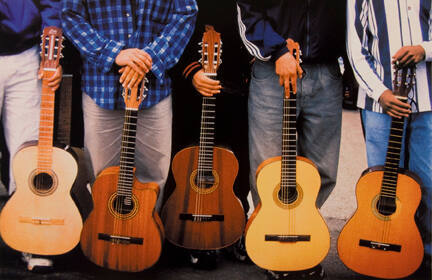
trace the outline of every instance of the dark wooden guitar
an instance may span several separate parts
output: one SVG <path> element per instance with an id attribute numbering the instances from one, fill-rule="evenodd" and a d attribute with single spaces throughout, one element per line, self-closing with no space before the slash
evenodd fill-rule
<path id="1" fill-rule="evenodd" d="M 326 256 L 330 246 L 330 235 L 324 220 L 316 207 L 316 199 L 320 186 L 320 176 L 316 167 L 309 159 L 297 155 L 296 118 L 296 88 L 290 85 L 290 91 L 286 91 L 283 97 L 282 156 L 270 158 L 261 163 L 257 170 L 257 189 L 262 203 L 255 210 L 248 222 L 245 237 L 246 251 L 253 262 L 262 268 L 275 271 L 296 271 L 311 268 L 319 264 Z M 299 64 L 299 44 L 288 38 L 287 46 Z"/>
<path id="2" fill-rule="evenodd" d="M 134 272 L 143 270 L 150 267 L 157 262 L 161 254 L 163 237 L 163 227 L 155 208 L 160 186 L 153 182 L 143 183 L 136 180 L 134 162 L 135 140 L 137 125 L 138 108 L 144 97 L 144 84 L 139 92 L 137 87 L 123 91 L 124 99 L 126 106 L 121 148 L 120 165 L 106 168 L 97 176 L 92 188 L 92 194 L 94 202 L 94 208 L 85 222 L 81 236 L 81 247 L 83 252 L 91 261 L 100 266 L 115 270 Z"/>
<path id="3" fill-rule="evenodd" d="M 48 85 L 47 80 L 55 73 L 61 55 L 62 43 L 62 29 L 55 27 L 47 27 L 43 31 L 41 49 L 41 65 L 43 72 L 39 134 L 38 142 L 31 142 L 23 145 L 13 158 L 12 166 L 17 187 L 16 191 L 4 207 L 0 217 L 0 232 L 4 241 L 11 247 L 20 251 L 43 255 L 56 255 L 68 252 L 78 244 L 82 225 L 82 218 L 70 195 L 70 191 L 77 174 L 77 163 L 73 155 L 67 151 L 53 145 L 54 109 L 55 93 Z"/>
<path id="4" fill-rule="evenodd" d="M 209 250 L 227 247 L 237 241 L 242 235 L 245 222 L 245 215 L 241 204 L 233 191 L 233 184 L 238 171 L 238 162 L 232 151 L 214 145 L 214 134 L 216 97 L 203 97 L 202 106 L 200 137 L 200 145 L 186 148 L 177 153 L 172 162 L 172 170 L 176 184 L 176 188 L 165 204 L 162 211 L 162 218 L 166 231 L 166 237 L 171 243 L 184 248 L 200 250 Z M 202 63 L 205 74 L 209 77 L 216 78 L 216 73 L 220 64 L 221 44 L 220 35 L 210 26 L 206 26 L 206 31 L 203 35 L 202 44 Z"/>
<path id="5" fill-rule="evenodd" d="M 341 232 L 338 239 L 338 254 L 343 263 L 352 270 L 365 275 L 389 279 L 402 278 L 414 273 L 421 263 L 423 258 L 423 243 L 414 220 L 414 215 L 421 199 L 420 182 L 416 175 L 406 170 L 399 169 L 400 156 L 405 119 L 392 118 L 385 165 L 369 168 L 364 171 L 357 184 L 356 190 L 357 204 L 357 210 L 344 227 Z M 404 68 L 395 70 L 394 89 L 393 91 L 397 98 L 406 102 L 408 94 L 412 87 L 414 80 L 414 68 Z"/>

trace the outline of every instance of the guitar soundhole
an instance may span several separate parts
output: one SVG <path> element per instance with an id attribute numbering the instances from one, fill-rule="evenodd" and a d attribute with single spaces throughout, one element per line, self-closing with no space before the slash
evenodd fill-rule
<path id="1" fill-rule="evenodd" d="M 281 202 L 285 204 L 290 204 L 296 201 L 298 197 L 298 193 L 297 188 L 295 188 L 285 189 L 281 188 L 278 193 L 278 197 Z"/>
<path id="2" fill-rule="evenodd" d="M 212 187 L 215 183 L 215 177 L 214 177 L 212 172 L 211 171 L 207 172 L 206 171 L 202 172 L 199 172 L 195 178 L 195 184 L 200 188 L 202 188 L 207 189 Z"/>
<path id="3" fill-rule="evenodd" d="M 53 180 L 52 176 L 50 174 L 42 172 L 33 177 L 33 185 L 36 191 L 42 193 L 48 193 L 51 189 L 53 186 L 54 181 Z"/>
<path id="4" fill-rule="evenodd" d="M 396 203 L 394 198 L 386 197 L 380 197 L 377 202 L 377 209 L 380 214 L 385 216 L 389 216 L 396 212 Z"/>
<path id="5" fill-rule="evenodd" d="M 134 210 L 135 206 L 134 202 L 130 197 L 124 196 L 116 196 L 116 197 L 112 202 L 112 209 L 118 214 L 123 215 L 127 215 L 131 213 Z"/>

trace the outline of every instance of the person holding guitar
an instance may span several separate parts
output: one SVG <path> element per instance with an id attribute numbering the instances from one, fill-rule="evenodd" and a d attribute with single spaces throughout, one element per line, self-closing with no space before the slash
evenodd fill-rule
<path id="1" fill-rule="evenodd" d="M 398 119 L 407 118 L 405 126 L 399 165 L 415 173 L 421 179 L 422 195 L 420 206 L 417 212 L 417 219 L 424 245 L 423 271 L 427 272 L 430 279 L 431 245 L 432 167 L 432 88 L 431 80 L 432 62 L 431 22 L 432 16 L 431 10 L 432 1 L 397 1 L 385 2 L 361 0 L 350 0 L 348 6 L 348 25 L 347 50 L 358 82 L 360 86 L 357 106 L 362 109 L 361 115 L 365 132 L 366 147 L 368 166 L 385 165 L 386 155 L 392 118 Z M 412 89 L 409 93 L 407 102 L 400 101 L 392 92 L 394 68 L 402 69 L 406 67 L 415 67 L 415 77 Z"/>
<path id="2" fill-rule="evenodd" d="M 67 36 L 80 52 L 83 59 L 83 77 L 82 81 L 84 122 L 84 146 L 90 157 L 94 176 L 109 166 L 119 165 L 120 149 L 125 104 L 121 92 L 122 88 L 129 88 L 146 73 L 148 91 L 147 96 L 139 108 L 136 151 L 136 175 L 140 182 L 155 182 L 163 189 L 168 174 L 171 152 L 171 122 L 172 118 L 171 101 L 171 81 L 166 72 L 177 62 L 192 33 L 197 9 L 195 1 L 191 0 L 157 1 L 132 0 L 128 1 L 102 1 L 64 0 L 62 11 L 62 23 Z M 159 199 L 156 209 L 160 208 L 161 199 Z"/>
<path id="3" fill-rule="evenodd" d="M 39 123 L 42 73 L 40 62 L 39 45 L 41 41 L 40 37 L 44 28 L 50 26 L 60 27 L 59 13 L 60 9 L 60 0 L 45 0 L 35 1 L 17 0 L 15 1 L 1 1 L 0 6 L 0 52 L 0 112 L 2 116 L 3 131 L 9 153 L 12 159 L 21 145 L 28 141 L 37 140 L 39 135 Z M 23 253 L 23 259 L 30 270 L 36 267 L 48 267 L 52 265 L 52 261 L 44 258 L 34 258 L 31 254 Z M 58 66 L 51 78 L 48 79 L 48 86 L 55 90 L 59 87 L 62 76 L 62 67 Z M 9 186 L 8 190 L 9 194 L 14 193 L 16 186 L 12 172 L 12 168 L 10 164 Z"/>
<path id="4" fill-rule="evenodd" d="M 337 60 L 344 53 L 345 31 L 345 1 L 338 1 L 330 4 L 326 1 L 267 1 L 237 0 L 239 13 L 238 22 L 241 36 L 246 47 L 256 59 L 252 69 L 248 113 L 249 117 L 250 173 L 252 191 L 255 207 L 259 202 L 255 178 L 258 165 L 269 158 L 281 155 L 283 96 L 285 91 L 289 92 L 291 83 L 295 86 L 299 70 L 295 59 L 286 46 L 286 40 L 289 38 L 299 43 L 303 62 L 301 66 L 306 73 L 301 84 L 297 86 L 297 111 L 298 155 L 306 157 L 317 166 L 322 180 L 316 204 L 320 208 L 335 187 L 339 153 L 342 109 L 342 78 Z M 306 278 L 319 279 L 324 277 L 324 271 L 318 266 L 306 271 L 288 272 L 277 272 L 269 271 L 269 278 L 274 279 L 293 279 Z"/>
<path id="5" fill-rule="evenodd" d="M 198 135 L 200 124 L 201 107 L 202 97 L 216 96 L 215 144 L 230 147 L 239 162 L 239 170 L 234 185 L 234 191 L 241 201 L 246 213 L 249 208 L 247 197 L 249 190 L 249 167 L 247 137 L 247 101 L 248 83 L 250 71 L 250 56 L 241 41 L 236 25 L 237 11 L 235 0 L 221 1 L 216 4 L 212 1 L 204 0 L 197 0 L 199 10 L 195 30 L 190 41 L 178 63 L 173 69 L 173 153 L 177 153 L 181 149 L 198 141 Z M 221 34 L 222 47 L 221 63 L 217 72 L 218 76 L 217 80 L 212 79 L 204 74 L 202 63 L 198 62 L 200 55 L 199 51 L 200 45 L 206 25 L 212 25 L 216 31 Z M 191 252 L 190 261 L 194 266 L 203 267 L 213 267 L 216 263 L 216 251 L 202 251 Z M 241 242 L 233 247 L 233 253 L 240 259 L 247 259 Z"/>

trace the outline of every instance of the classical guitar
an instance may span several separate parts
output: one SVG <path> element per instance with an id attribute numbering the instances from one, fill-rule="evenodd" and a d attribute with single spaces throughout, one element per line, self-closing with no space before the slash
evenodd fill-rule
<path id="1" fill-rule="evenodd" d="M 43 31 L 41 49 L 41 66 L 43 71 L 39 135 L 38 141 L 24 144 L 13 158 L 12 166 L 17 189 L 5 206 L 0 217 L 0 232 L 3 239 L 10 247 L 19 251 L 43 255 L 56 255 L 65 253 L 72 249 L 78 244 L 82 227 L 82 218 L 70 195 L 70 191 L 77 174 L 77 163 L 73 155 L 66 150 L 53 146 L 54 103 L 55 99 L 55 92 L 47 85 L 47 81 L 54 73 L 59 64 L 60 54 L 62 47 L 62 30 L 55 27 L 47 27 Z"/>
<path id="2" fill-rule="evenodd" d="M 261 203 L 255 210 L 248 222 L 245 235 L 246 251 L 253 262 L 262 268 L 275 271 L 296 271 L 311 268 L 319 264 L 327 254 L 330 244 L 330 238 L 328 229 L 315 204 L 320 185 L 320 176 L 314 164 L 306 158 L 297 156 L 296 137 L 296 89 L 291 85 L 289 91 L 285 91 L 283 99 L 282 156 L 270 158 L 261 163 L 257 170 L 257 188 Z M 299 45 L 288 38 L 287 43 L 288 48 L 299 64 Z"/>
<path id="3" fill-rule="evenodd" d="M 155 208 L 160 186 L 153 182 L 143 183 L 136 179 L 134 165 L 135 139 L 137 126 L 138 108 L 144 97 L 144 79 L 139 91 L 137 86 L 131 89 L 124 89 L 123 96 L 126 105 L 122 138 L 120 160 L 120 166 L 114 166 L 104 169 L 97 177 L 92 188 L 92 193 L 94 204 L 94 208 L 85 222 L 81 236 L 81 248 L 86 257 L 96 264 L 100 266 L 115 270 L 133 272 L 140 271 L 150 267 L 157 262 L 161 254 L 163 238 L 163 227 Z"/>
<path id="4" fill-rule="evenodd" d="M 245 222 L 245 214 L 240 202 L 233 192 L 233 184 L 238 171 L 238 162 L 232 151 L 214 145 L 214 132 L 216 104 L 216 97 L 203 97 L 202 102 L 200 137 L 200 145 L 186 148 L 177 153 L 172 162 L 172 170 L 176 184 L 176 188 L 167 201 L 162 210 L 162 218 L 166 231 L 166 238 L 172 243 L 178 246 L 190 249 L 205 250 L 224 248 L 234 243 L 242 236 Z M 220 34 L 215 31 L 212 26 L 206 26 L 206 31 L 203 35 L 201 46 L 203 71 L 209 78 L 216 78 L 217 69 L 220 64 L 221 46 Z"/>
<path id="5" fill-rule="evenodd" d="M 405 119 L 392 118 L 385 165 L 372 167 L 365 170 L 359 180 L 356 187 L 357 209 L 340 233 L 338 240 L 338 254 L 343 263 L 349 268 L 356 272 L 370 276 L 390 279 L 406 277 L 416 271 L 423 259 L 423 243 L 414 219 L 414 215 L 421 199 L 420 181 L 415 174 L 399 168 L 400 156 Z M 408 94 L 414 84 L 414 68 L 395 69 L 393 87 L 395 96 L 400 100 L 406 102 Z"/>

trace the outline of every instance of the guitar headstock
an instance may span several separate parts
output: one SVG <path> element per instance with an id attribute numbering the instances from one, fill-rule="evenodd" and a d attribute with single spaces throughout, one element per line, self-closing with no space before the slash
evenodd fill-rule
<path id="1" fill-rule="evenodd" d="M 396 97 L 401 100 L 407 100 L 409 92 L 410 92 L 413 87 L 415 83 L 415 66 L 405 66 L 407 67 L 399 68 L 395 68 L 393 84 L 393 92 Z"/>
<path id="2" fill-rule="evenodd" d="M 296 60 L 297 68 L 300 69 L 300 61 L 301 63 L 300 57 L 301 53 L 299 45 L 299 43 L 292 40 L 293 39 L 288 38 L 286 41 L 287 43 L 287 47 L 289 51 L 289 52 L 294 58 Z M 294 84 L 294 86 L 291 81 L 290 84 L 290 90 L 289 92 L 285 91 L 285 98 L 289 98 L 291 94 L 296 94 L 297 90 L 296 81 L 298 77 L 298 70 L 296 73 Z"/>
<path id="3" fill-rule="evenodd" d="M 138 85 L 132 88 L 123 88 L 123 92 L 122 94 L 126 108 L 126 109 L 133 110 L 138 110 L 139 106 L 147 95 L 144 93 L 148 90 L 145 84 L 149 81 L 148 80 L 144 75 L 144 77 L 141 82 L 139 87 Z"/>
<path id="4" fill-rule="evenodd" d="M 201 55 L 201 59 L 199 60 L 202 64 L 203 70 L 207 75 L 211 76 L 215 76 L 219 67 L 222 62 L 221 57 L 222 50 L 221 49 L 222 43 L 221 39 L 220 34 L 214 30 L 213 26 L 209 25 L 205 26 L 206 31 L 203 34 L 202 40 L 199 44 L 201 47 L 200 51 Z"/>
<path id="5" fill-rule="evenodd" d="M 62 41 L 63 43 L 62 29 L 54 26 L 44 27 L 43 33 L 41 36 L 41 66 L 42 70 L 47 71 L 55 71 L 59 65 L 59 61 L 62 56 L 61 52 L 63 47 Z"/>

